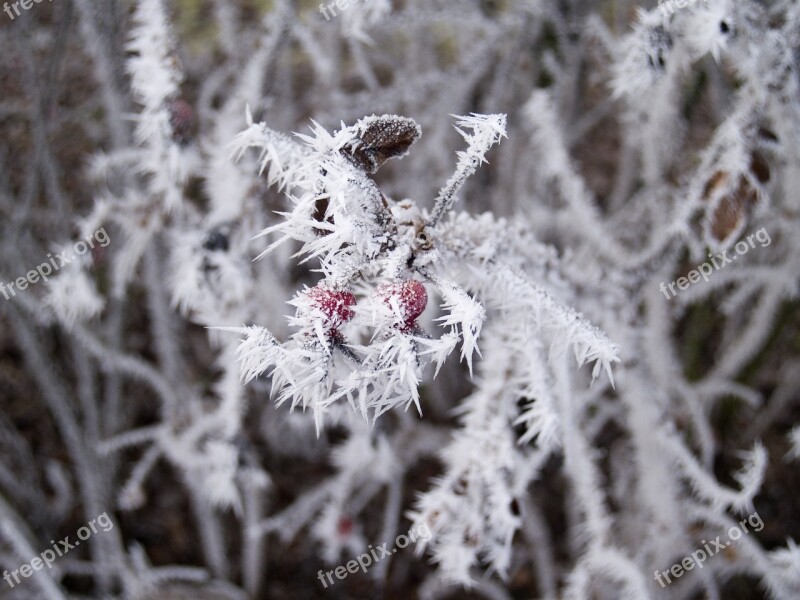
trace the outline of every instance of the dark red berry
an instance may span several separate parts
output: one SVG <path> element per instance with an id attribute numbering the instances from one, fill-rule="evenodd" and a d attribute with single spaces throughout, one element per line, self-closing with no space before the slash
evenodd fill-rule
<path id="1" fill-rule="evenodd" d="M 349 536 L 352 532 L 353 528 L 353 521 L 349 517 L 341 516 L 337 524 L 337 532 L 340 537 L 345 537 Z"/>
<path id="2" fill-rule="evenodd" d="M 413 329 L 416 319 L 422 314 L 426 307 L 428 298 L 426 290 L 423 284 L 416 280 L 411 279 L 402 282 L 386 284 L 380 288 L 379 292 L 385 303 L 395 311 L 395 303 L 399 307 L 403 330 Z"/>
<path id="3" fill-rule="evenodd" d="M 170 125 L 172 129 L 172 135 L 174 140 L 181 145 L 185 145 L 189 142 L 195 121 L 194 111 L 189 103 L 179 98 L 171 100 L 168 104 L 168 108 L 170 117 Z"/>
<path id="4" fill-rule="evenodd" d="M 326 325 L 333 329 L 335 329 L 352 319 L 354 315 L 354 311 L 351 307 L 356 304 L 356 299 L 354 295 L 348 291 L 335 290 L 323 285 L 317 285 L 306 292 L 310 305 L 314 308 L 322 312 L 326 319 Z"/>
<path id="5" fill-rule="evenodd" d="M 99 245 L 92 248 L 91 253 L 92 259 L 95 266 L 102 264 L 105 260 L 107 252 L 105 248 Z"/>

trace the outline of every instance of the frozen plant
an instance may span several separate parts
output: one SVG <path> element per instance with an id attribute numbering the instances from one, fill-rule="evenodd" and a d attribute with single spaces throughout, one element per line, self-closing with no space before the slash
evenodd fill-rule
<path id="1" fill-rule="evenodd" d="M 8 592 L 10 598 L 253 598 L 379 595 L 428 598 L 459 597 L 465 587 L 484 597 L 684 599 L 744 596 L 793 600 L 800 592 L 796 510 L 798 338 L 800 127 L 800 8 L 790 0 L 706 0 L 669 12 L 633 1 L 357 1 L 332 19 L 295 0 L 257 1 L 75 0 L 38 6 L 0 39 L 9 66 L 0 65 L 0 136 L 10 148 L 0 154 L 0 280 L 9 281 L 73 240 L 105 226 L 112 241 L 0 307 L 0 567 L 12 569 L 103 512 L 114 518 L 113 531 L 93 537 L 58 565 Z M 433 535 L 330 588 L 321 589 L 316 575 L 423 525 Z M 728 530 L 757 509 L 765 525 L 663 588 L 654 576 Z M 659 283 L 689 277 L 697 265 L 726 256 L 761 229 L 770 239 L 666 302 Z"/>
<path id="2" fill-rule="evenodd" d="M 311 408 L 319 432 L 325 408 L 343 398 L 364 417 L 374 419 L 393 407 L 414 405 L 421 415 L 418 389 L 427 357 L 439 367 L 460 342 L 462 357 L 470 369 L 485 316 L 484 307 L 451 278 L 446 259 L 438 246 L 438 222 L 455 202 L 455 194 L 484 158 L 484 154 L 505 135 L 505 115 L 461 117 L 457 122 L 468 146 L 460 155 L 456 172 L 441 191 L 432 215 L 422 211 L 413 200 L 395 201 L 385 196 L 371 177 L 388 158 L 403 156 L 420 135 L 420 128 L 413 120 L 390 115 L 368 117 L 331 135 L 317 125 L 310 136 L 301 136 L 307 150 L 273 143 L 277 135 L 261 123 L 239 135 L 244 144 L 261 147 L 262 169 L 299 164 L 287 182 L 293 206 L 285 221 L 263 231 L 262 235 L 276 233 L 282 236 L 265 253 L 287 238 L 303 243 L 298 254 L 318 260 L 322 277 L 314 286 L 301 291 L 291 303 L 298 309 L 290 324 L 297 329 L 287 344 L 281 344 L 267 331 L 257 327 L 243 331 L 248 335 L 239 350 L 246 381 L 269 370 L 279 403 L 291 400 L 291 407 Z M 446 332 L 437 339 L 430 336 L 417 322 L 428 304 L 428 292 L 423 283 L 430 283 L 441 298 L 444 315 L 439 319 Z M 361 305 L 352 291 L 357 290 Z M 263 137 L 259 141 L 251 130 Z"/>

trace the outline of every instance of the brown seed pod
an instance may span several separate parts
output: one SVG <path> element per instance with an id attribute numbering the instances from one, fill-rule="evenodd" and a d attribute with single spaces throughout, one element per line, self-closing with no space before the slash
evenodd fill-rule
<path id="1" fill-rule="evenodd" d="M 724 195 L 717 204 L 711 219 L 711 235 L 719 242 L 725 240 L 747 220 L 750 209 L 759 201 L 759 193 L 751 184 L 747 177 L 741 174 L 737 187 L 732 191 Z"/>
<path id="2" fill-rule="evenodd" d="M 744 174 L 740 175 L 736 186 L 731 189 L 729 172 L 719 170 L 714 172 L 704 186 L 702 196 L 703 201 L 708 202 L 713 206 L 713 213 L 709 220 L 711 234 L 716 241 L 721 242 L 726 239 L 746 222 L 752 209 L 760 200 L 759 184 L 765 184 L 770 180 L 771 176 L 770 166 L 765 156 L 757 150 L 753 150 L 750 155 L 749 176 Z"/>
<path id="3" fill-rule="evenodd" d="M 743 204 L 739 201 L 737 197 L 732 195 L 728 195 L 721 199 L 712 217 L 711 224 L 711 232 L 714 239 L 720 242 L 728 237 L 732 232 L 738 228 L 745 218 L 745 213 Z"/>
<path id="4" fill-rule="evenodd" d="M 768 162 L 767 161 L 763 154 L 756 150 L 754 150 L 751 155 L 750 170 L 752 174 L 756 177 L 761 184 L 765 184 L 770 180 L 771 174 Z"/>
<path id="5" fill-rule="evenodd" d="M 375 173 L 382 164 L 390 158 L 404 155 L 421 134 L 420 128 L 413 119 L 392 115 L 365 117 L 353 126 L 354 132 L 358 142 L 344 146 L 340 152 L 369 174 Z"/>
<path id="6" fill-rule="evenodd" d="M 433 240 L 426 230 L 424 224 L 418 222 L 415 226 L 414 251 L 429 251 L 433 246 Z"/>
<path id="7" fill-rule="evenodd" d="M 433 245 L 433 240 L 429 234 L 424 230 L 422 230 L 416 235 L 415 240 L 415 250 L 426 251 L 432 249 Z"/>
<path id="8" fill-rule="evenodd" d="M 703 190 L 702 199 L 706 201 L 710 200 L 718 190 L 724 187 L 728 180 L 728 174 L 723 171 L 715 171 L 706 183 Z"/>

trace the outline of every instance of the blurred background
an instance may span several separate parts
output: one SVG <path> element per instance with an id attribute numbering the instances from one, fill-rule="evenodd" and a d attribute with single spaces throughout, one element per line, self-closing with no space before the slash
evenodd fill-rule
<path id="1" fill-rule="evenodd" d="M 578 307 L 619 344 L 611 327 L 652 315 L 641 335 L 658 330 L 669 345 L 688 404 L 665 392 L 674 406 L 663 416 L 701 455 L 709 474 L 735 489 L 743 452 L 760 440 L 770 457 L 753 504 L 766 526 L 751 537 L 767 552 L 800 537 L 800 482 L 789 436 L 800 415 L 797 388 L 800 359 L 800 314 L 795 296 L 733 286 L 646 310 L 659 281 L 671 281 L 698 263 L 700 242 L 664 246 L 661 258 L 630 267 L 589 265 L 582 226 L 574 225 L 542 167 L 549 151 L 527 101 L 537 89 L 550 95 L 563 127 L 561 140 L 588 194 L 628 248 L 658 238 L 659 204 L 674 206 L 692 183 L 714 187 L 704 149 L 720 143 L 716 134 L 749 83 L 725 58 L 685 56 L 679 82 L 669 89 L 670 114 L 656 127 L 661 107 L 629 107 L 620 78 L 647 89 L 646 75 L 619 73 L 630 45 L 648 38 L 650 62 L 683 43 L 666 37 L 625 38 L 644 20 L 636 11 L 658 7 L 624 0 L 430 0 L 361 0 L 327 19 L 318 2 L 293 0 L 168 0 L 163 3 L 174 45 L 167 58 L 182 75 L 168 110 L 174 151 L 165 155 L 164 170 L 177 169 L 183 212 L 164 210 L 136 153 L 143 95 L 131 86 L 129 42 L 137 24 L 134 0 L 57 0 L 33 4 L 14 18 L 0 11 L 0 281 L 11 282 L 104 224 L 111 241 L 67 268 L 87 275 L 103 308 L 94 310 L 81 280 L 55 288 L 40 282 L 10 299 L 0 298 L 0 568 L 13 570 L 105 511 L 116 525 L 60 560 L 48 583 L 0 584 L 0 598 L 559 598 L 581 544 L 561 454 L 544 457 L 528 493 L 510 570 L 505 580 L 479 569 L 476 585 L 469 590 L 440 578 L 429 554 L 402 551 L 384 564 L 323 589 L 317 575 L 353 558 L 359 545 L 379 545 L 412 526 L 405 513 L 445 469 L 439 453 L 460 423 L 455 410 L 475 388 L 465 366 L 453 358 L 435 380 L 422 382 L 424 417 L 387 415 L 379 428 L 403 454 L 402 485 L 355 483 L 337 514 L 324 510 L 325 486 L 340 470 L 330 454 L 351 438 L 349 427 L 334 425 L 317 437 L 311 419 L 272 403 L 266 377 L 240 389 L 240 422 L 225 436 L 223 462 L 236 472 L 229 479 L 208 448 L 196 451 L 210 462 L 190 466 L 193 446 L 155 451 L 155 429 L 169 421 L 176 436 L 227 397 L 220 387 L 239 384 L 227 348 L 206 326 L 257 322 L 286 335 L 286 301 L 315 275 L 286 251 L 252 267 L 248 262 L 267 246 L 249 239 L 285 208 L 283 194 L 258 174 L 257 152 L 239 162 L 246 179 L 216 167 L 233 153 L 228 144 L 247 127 L 245 108 L 276 131 L 307 133 L 312 118 L 329 131 L 371 114 L 396 113 L 417 120 L 424 134 L 407 158 L 387 163 L 375 177 L 387 197 L 416 199 L 427 207 L 450 174 L 462 144 L 450 115 L 506 112 L 508 136 L 461 194 L 460 209 L 514 219 L 568 263 Z M 782 186 L 799 153 L 790 134 L 765 117 L 757 137 L 771 169 L 771 204 L 764 200 L 744 225 L 744 200 L 731 209 L 731 229 L 752 233 L 761 223 L 784 222 L 771 231 L 781 248 L 753 250 L 757 263 L 741 278 L 797 281 L 796 248 L 789 242 L 798 214 Z M 608 401 L 585 415 L 600 481 L 615 519 L 648 520 L 625 504 L 633 488 L 618 474 L 636 462 L 614 391 L 597 392 Z M 224 279 L 197 294 L 222 299 L 212 310 L 199 300 L 186 309 L 174 295 L 175 263 L 198 261 L 199 270 L 227 269 L 207 253 L 229 245 L 258 284 L 244 313 L 230 308 Z M 652 587 L 652 597 L 698 598 L 753 599 L 770 597 L 758 576 L 738 570 L 744 555 L 723 558 L 712 582 L 675 590 Z M 788 32 L 794 15 L 785 3 L 751 2 L 748 18 Z M 641 145 L 675 137 L 657 186 L 639 162 Z M 724 360 L 734 360 L 713 400 L 693 406 L 697 385 Z M 209 502 L 195 486 L 214 486 L 219 469 L 220 490 L 233 485 L 236 502 Z M 800 38 L 789 38 L 787 78 L 798 78 Z M 159 388 L 191 400 L 167 417 Z M 212 221 L 236 195 L 244 199 L 237 219 Z M 584 598 L 618 598 L 608 581 Z M 631 301 L 606 320 L 592 311 L 614 312 L 614 293 Z M 538 530 L 545 532 L 549 568 L 542 571 Z M 741 362 L 725 353 L 727 345 L 747 345 Z M 192 255 L 180 253 L 193 234 L 202 248 Z M 622 356 L 622 389 L 632 357 Z M 720 1 L 707 10 L 727 10 Z"/>

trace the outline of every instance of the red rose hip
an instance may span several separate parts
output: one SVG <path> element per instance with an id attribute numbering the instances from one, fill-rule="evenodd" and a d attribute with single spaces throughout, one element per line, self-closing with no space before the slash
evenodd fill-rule
<path id="1" fill-rule="evenodd" d="M 406 331 L 413 329 L 417 318 L 424 312 L 428 299 L 426 290 L 423 284 L 416 280 L 410 279 L 402 282 L 386 284 L 380 288 L 379 292 L 384 302 L 394 311 L 396 306 L 399 310 L 402 321 L 401 330 Z"/>
<path id="2" fill-rule="evenodd" d="M 181 98 L 172 99 L 168 104 L 168 108 L 173 138 L 176 143 L 185 146 L 190 141 L 193 128 L 195 124 L 195 114 L 190 104 Z"/>
<path id="3" fill-rule="evenodd" d="M 337 532 L 340 537 L 344 538 L 350 536 L 353 530 L 353 522 L 350 518 L 346 516 L 342 516 L 337 523 Z"/>
<path id="4" fill-rule="evenodd" d="M 335 290 L 323 285 L 318 285 L 309 289 L 306 293 L 310 306 L 318 310 L 324 315 L 326 326 L 334 330 L 351 320 L 354 316 L 354 312 L 352 308 L 356 303 L 356 299 L 354 295 L 348 291 L 342 290 Z"/>

